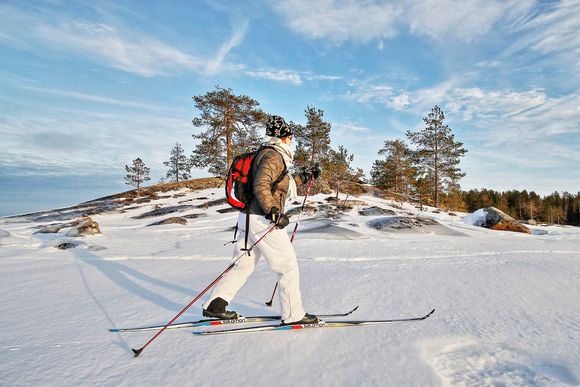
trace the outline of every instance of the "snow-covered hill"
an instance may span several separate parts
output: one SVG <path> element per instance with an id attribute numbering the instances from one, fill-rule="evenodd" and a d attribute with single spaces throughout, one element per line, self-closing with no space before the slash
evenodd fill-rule
<path id="1" fill-rule="evenodd" d="M 532 226 L 533 235 L 492 231 L 463 223 L 461 214 L 438 213 L 370 196 L 360 196 L 352 209 L 340 212 L 321 195 L 307 201 L 319 211 L 303 216 L 294 244 L 299 258 L 303 298 L 306 309 L 312 313 L 336 313 L 359 306 L 352 319 L 374 319 L 419 316 L 436 307 L 434 316 L 422 322 L 365 327 L 202 337 L 191 335 L 191 329 L 165 331 L 138 359 L 132 356 L 131 347 L 141 347 L 153 333 L 110 333 L 107 329 L 167 322 L 227 267 L 232 257 L 232 227 L 238 214 L 224 211 L 221 189 L 172 191 L 155 201 L 124 205 L 121 200 L 101 203 L 106 211 L 90 216 L 99 224 L 102 234 L 80 238 L 67 237 L 68 226 L 55 233 L 37 233 L 41 226 L 60 226 L 83 214 L 82 208 L 0 219 L 0 386 L 67 385 L 147 386 L 170 385 L 199 386 L 407 386 L 458 385 L 580 385 L 580 228 Z M 266 306 L 277 278 L 263 261 L 230 307 L 246 315 L 277 314 L 278 310 Z M 169 216 L 185 216 L 188 224 L 150 225 Z M 188 310 L 180 320 L 201 319 L 200 303 Z M 55 247 L 66 242 L 78 245 L 65 251 Z"/>

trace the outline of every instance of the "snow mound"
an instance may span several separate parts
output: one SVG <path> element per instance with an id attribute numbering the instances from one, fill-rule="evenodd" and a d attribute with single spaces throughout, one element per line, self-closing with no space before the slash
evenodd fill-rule
<path id="1" fill-rule="evenodd" d="M 486 224 L 487 211 L 484 209 L 480 209 L 463 218 L 462 221 L 466 224 L 475 226 L 482 227 Z"/>

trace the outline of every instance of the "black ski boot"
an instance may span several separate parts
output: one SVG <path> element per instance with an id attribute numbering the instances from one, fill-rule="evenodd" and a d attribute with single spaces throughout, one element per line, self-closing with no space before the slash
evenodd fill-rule
<path id="1" fill-rule="evenodd" d="M 240 317 L 237 312 L 233 311 L 227 311 L 226 307 L 229 303 L 223 299 L 219 297 L 211 301 L 207 309 L 203 309 L 203 317 L 211 317 L 223 320 L 228 320 L 237 319 Z"/>
<path id="2" fill-rule="evenodd" d="M 287 325 L 304 324 L 313 324 L 317 323 L 321 321 L 317 316 L 306 313 L 304 317 L 301 320 L 292 322 L 283 322 L 282 326 L 283 325 Z"/>

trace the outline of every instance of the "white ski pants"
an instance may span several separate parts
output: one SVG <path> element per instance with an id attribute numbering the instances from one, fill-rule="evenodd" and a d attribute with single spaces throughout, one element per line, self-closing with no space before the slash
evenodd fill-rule
<path id="1" fill-rule="evenodd" d="M 236 264 L 222 279 L 215 287 L 209 299 L 203 306 L 206 310 L 213 299 L 220 297 L 229 303 L 245 283 L 254 270 L 261 256 L 265 258 L 272 270 L 278 273 L 278 287 L 282 320 L 288 322 L 301 320 L 305 314 L 302 304 L 299 282 L 299 270 L 295 252 L 285 229 L 274 229 L 254 247 L 250 255 L 244 255 Z M 262 215 L 250 215 L 248 243 L 248 249 L 274 225 Z M 234 259 L 242 255 L 245 242 L 246 214 L 240 213 L 238 220 L 238 236 L 234 253 Z"/>

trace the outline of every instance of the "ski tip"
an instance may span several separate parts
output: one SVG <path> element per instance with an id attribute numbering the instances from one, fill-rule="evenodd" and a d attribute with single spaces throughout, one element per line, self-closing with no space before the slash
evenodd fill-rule
<path id="1" fill-rule="evenodd" d="M 435 309 L 434 309 L 428 313 L 425 317 L 426 318 L 430 317 L 435 311 Z"/>
<path id="2" fill-rule="evenodd" d="M 352 313 L 358 309 L 360 307 L 358 305 L 353 309 L 352 310 L 350 313 Z"/>
<path id="3" fill-rule="evenodd" d="M 138 357 L 141 353 L 143 350 L 143 348 L 139 349 L 136 349 L 138 350 L 132 348 L 133 354 L 134 352 L 134 357 Z"/>

